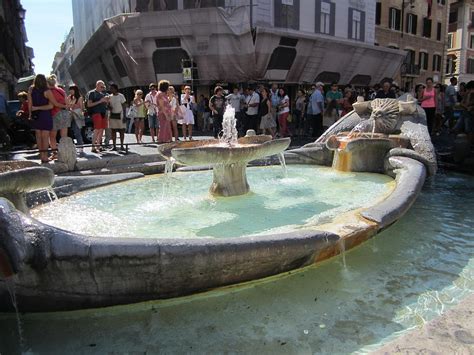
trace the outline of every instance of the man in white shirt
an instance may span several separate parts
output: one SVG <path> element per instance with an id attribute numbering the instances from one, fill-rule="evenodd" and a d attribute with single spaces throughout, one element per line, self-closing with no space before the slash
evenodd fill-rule
<path id="1" fill-rule="evenodd" d="M 111 94 L 109 97 L 109 125 L 108 125 L 111 130 L 112 134 L 113 150 L 116 151 L 116 133 L 118 132 L 120 137 L 121 149 L 123 152 L 124 148 L 124 141 L 126 125 L 123 112 L 126 104 L 126 99 L 123 94 L 119 93 L 117 84 L 111 84 L 110 87 Z"/>
<path id="2" fill-rule="evenodd" d="M 247 111 L 244 123 L 244 133 L 246 133 L 248 129 L 252 129 L 256 132 L 258 131 L 259 123 L 258 111 L 260 100 L 260 96 L 255 91 L 255 87 L 249 87 L 249 94 L 246 100 Z"/>
<path id="3" fill-rule="evenodd" d="M 157 142 L 158 138 L 159 130 L 159 122 L 157 116 L 158 111 L 157 98 L 157 88 L 156 84 L 152 83 L 149 86 L 150 91 L 145 97 L 145 107 L 147 108 L 147 112 L 148 120 L 152 142 L 155 142 L 155 136 Z"/>

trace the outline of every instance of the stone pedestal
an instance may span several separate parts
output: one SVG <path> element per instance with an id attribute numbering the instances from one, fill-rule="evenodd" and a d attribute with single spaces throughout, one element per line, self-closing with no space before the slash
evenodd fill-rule
<path id="1" fill-rule="evenodd" d="M 230 164 L 215 164 L 213 170 L 213 182 L 210 188 L 210 192 L 214 195 L 227 197 L 241 195 L 245 194 L 249 192 L 249 186 L 246 175 L 246 170 L 247 162 L 237 162 Z"/>

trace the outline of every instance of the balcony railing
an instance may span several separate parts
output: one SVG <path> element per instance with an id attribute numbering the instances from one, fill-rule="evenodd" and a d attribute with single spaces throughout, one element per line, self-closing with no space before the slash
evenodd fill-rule
<path id="1" fill-rule="evenodd" d="M 415 64 L 407 63 L 403 63 L 401 67 L 401 75 L 404 76 L 419 76 L 420 74 L 420 66 Z"/>

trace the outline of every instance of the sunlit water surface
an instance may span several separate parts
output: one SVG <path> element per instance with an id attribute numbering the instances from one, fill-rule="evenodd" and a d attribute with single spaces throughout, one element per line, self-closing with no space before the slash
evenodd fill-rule
<path id="1" fill-rule="evenodd" d="M 397 223 L 371 240 L 348 252 L 346 256 L 346 269 L 339 257 L 302 271 L 253 283 L 175 300 L 151 302 L 103 309 L 50 314 L 25 314 L 21 315 L 24 339 L 23 350 L 40 353 L 118 353 L 131 352 L 164 353 L 227 352 L 250 353 L 314 353 L 337 354 L 367 351 L 411 328 L 422 325 L 457 303 L 474 290 L 474 233 L 472 229 L 474 222 L 474 178 L 458 175 L 438 175 L 435 179 L 426 183 L 423 191 L 410 211 Z M 15 314 L 0 315 L 0 353 L 12 353 L 19 349 Z"/>
<path id="2" fill-rule="evenodd" d="M 43 222 L 61 228 L 84 234 L 99 236 L 172 238 L 177 237 L 213 237 L 217 238 L 236 237 L 267 232 L 286 231 L 316 224 L 322 219 L 328 220 L 342 212 L 374 204 L 389 193 L 394 185 L 392 179 L 384 175 L 360 173 L 339 173 L 329 168 L 304 166 L 290 166 L 286 177 L 281 168 L 277 167 L 248 168 L 248 177 L 251 192 L 243 196 L 228 198 L 214 198 L 208 192 L 212 179 L 212 171 L 185 173 L 175 173 L 170 178 L 162 175 L 127 182 L 85 192 L 38 208 L 32 211 L 33 216 Z"/>

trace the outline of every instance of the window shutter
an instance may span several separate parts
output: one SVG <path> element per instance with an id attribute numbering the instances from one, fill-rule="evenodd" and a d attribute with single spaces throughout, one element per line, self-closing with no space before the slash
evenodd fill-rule
<path id="1" fill-rule="evenodd" d="M 317 33 L 321 33 L 321 0 L 315 0 L 315 5 L 316 9 L 315 14 L 315 32 Z"/>
<path id="2" fill-rule="evenodd" d="M 335 34 L 335 11 L 336 7 L 335 3 L 332 3 L 331 1 L 330 5 L 331 9 L 330 22 L 330 34 L 334 36 Z"/>
<path id="3" fill-rule="evenodd" d="M 366 12 L 362 11 L 360 13 L 360 40 L 363 42 L 365 42 L 365 13 Z"/>
<path id="4" fill-rule="evenodd" d="M 351 8 L 349 8 L 348 15 L 348 37 L 349 39 L 353 39 L 352 33 L 353 27 L 353 9 Z"/>

